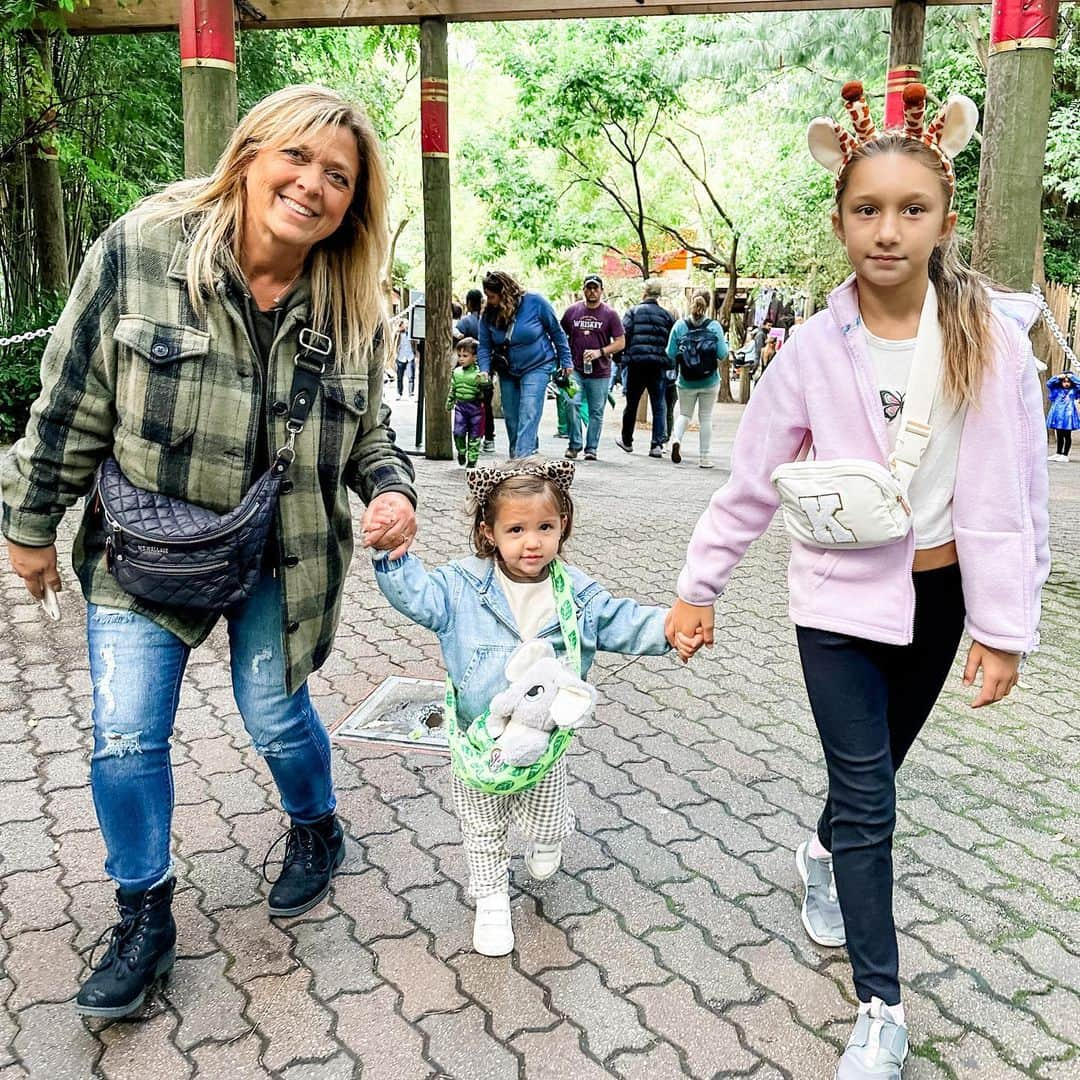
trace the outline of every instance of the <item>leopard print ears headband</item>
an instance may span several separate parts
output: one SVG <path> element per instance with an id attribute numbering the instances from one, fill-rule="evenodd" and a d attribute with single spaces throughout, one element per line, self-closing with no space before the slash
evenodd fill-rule
<path id="1" fill-rule="evenodd" d="M 952 161 L 969 142 L 978 125 L 978 111 L 976 105 L 967 97 L 957 94 L 951 96 L 937 116 L 929 125 L 925 124 L 927 89 L 921 84 L 909 84 L 903 91 L 904 111 L 904 126 L 879 132 L 875 127 L 861 82 L 853 81 L 844 85 L 840 92 L 854 129 L 854 136 L 829 117 L 818 117 L 811 122 L 807 134 L 810 151 L 815 160 L 839 179 L 859 147 L 890 134 L 900 134 L 923 143 L 936 153 L 948 181 L 950 192 L 955 192 L 955 177 Z"/>
<path id="2" fill-rule="evenodd" d="M 536 476 L 551 481 L 564 493 L 568 495 L 574 476 L 575 469 L 573 462 L 567 460 L 551 461 L 544 460 L 510 467 L 488 466 L 479 466 L 466 471 L 466 482 L 471 495 L 480 506 L 485 506 L 498 486 L 510 477 L 525 476 Z"/>

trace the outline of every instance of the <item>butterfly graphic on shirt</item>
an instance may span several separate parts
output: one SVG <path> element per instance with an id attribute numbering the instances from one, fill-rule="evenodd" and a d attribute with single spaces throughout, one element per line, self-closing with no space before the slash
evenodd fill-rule
<path id="1" fill-rule="evenodd" d="M 891 422 L 897 418 L 902 411 L 904 404 L 904 395 L 895 392 L 891 390 L 880 390 L 880 395 L 882 403 L 884 415 L 887 422 Z"/>

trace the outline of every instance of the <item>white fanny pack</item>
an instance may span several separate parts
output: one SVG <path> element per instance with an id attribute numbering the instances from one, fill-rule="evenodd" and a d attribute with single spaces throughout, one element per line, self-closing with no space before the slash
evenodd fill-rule
<path id="1" fill-rule="evenodd" d="M 909 487 L 931 436 L 930 418 L 940 379 L 941 338 L 935 289 L 928 283 L 903 407 L 902 426 L 887 467 L 866 459 L 805 460 L 812 443 L 809 434 L 797 461 L 779 466 L 770 477 L 778 493 L 785 526 L 793 539 L 812 547 L 864 549 L 893 543 L 904 538 L 912 528 L 913 516 L 908 499 Z"/>

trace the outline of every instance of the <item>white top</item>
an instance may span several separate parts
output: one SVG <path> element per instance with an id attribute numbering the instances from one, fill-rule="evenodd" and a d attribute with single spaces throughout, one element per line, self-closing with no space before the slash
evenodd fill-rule
<path id="1" fill-rule="evenodd" d="M 920 465 L 914 475 L 909 490 L 916 549 L 932 548 L 953 540 L 952 507 L 960 439 L 967 407 L 956 408 L 947 402 L 939 391 L 932 410 L 930 422 L 932 433 Z M 914 339 L 896 341 L 879 338 L 864 328 L 864 333 L 877 376 L 877 382 L 888 434 L 888 447 L 893 450 L 901 425 L 902 410 L 916 343 Z"/>
<path id="2" fill-rule="evenodd" d="M 497 581 L 507 600 L 520 634 L 522 641 L 528 641 L 536 637 L 541 628 L 556 617 L 554 592 L 550 578 L 535 582 L 516 582 L 508 577 L 496 560 L 495 573 Z"/>

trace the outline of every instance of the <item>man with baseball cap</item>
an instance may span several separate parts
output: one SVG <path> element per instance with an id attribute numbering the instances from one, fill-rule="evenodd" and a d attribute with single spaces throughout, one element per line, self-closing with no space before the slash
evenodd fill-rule
<path id="1" fill-rule="evenodd" d="M 580 410 L 572 406 L 568 411 L 569 447 L 565 455 L 568 459 L 576 459 L 584 448 L 584 460 L 596 460 L 610 380 L 612 356 L 621 351 L 625 343 L 623 325 L 617 313 L 602 301 L 603 283 L 600 275 L 590 274 L 585 277 L 582 287 L 584 299 L 570 306 L 562 316 L 561 324 L 568 338 L 574 370 L 571 375 L 588 410 L 588 425 L 583 448 Z"/>

